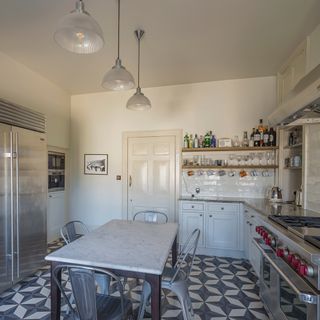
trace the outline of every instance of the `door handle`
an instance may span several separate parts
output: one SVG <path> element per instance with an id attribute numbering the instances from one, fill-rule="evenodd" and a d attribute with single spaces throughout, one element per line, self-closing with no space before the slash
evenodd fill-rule
<path id="1" fill-rule="evenodd" d="M 129 179 L 129 187 L 133 186 L 132 185 L 132 176 L 130 174 Z"/>

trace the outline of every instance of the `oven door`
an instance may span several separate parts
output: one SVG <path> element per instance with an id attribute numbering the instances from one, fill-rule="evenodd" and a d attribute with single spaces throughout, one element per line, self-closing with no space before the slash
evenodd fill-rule
<path id="1" fill-rule="evenodd" d="M 254 239 L 255 244 L 261 252 L 261 272 L 260 276 L 261 290 L 261 297 L 272 317 L 277 320 L 320 320 L 320 312 L 319 308 L 320 304 L 320 295 L 285 262 L 280 258 L 275 255 L 274 251 L 267 247 L 261 239 Z"/>

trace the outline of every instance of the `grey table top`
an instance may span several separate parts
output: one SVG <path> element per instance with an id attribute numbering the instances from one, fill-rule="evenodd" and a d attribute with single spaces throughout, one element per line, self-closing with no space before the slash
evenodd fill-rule
<path id="1" fill-rule="evenodd" d="M 178 228 L 178 223 L 155 224 L 138 221 L 116 220 L 112 220 L 75 241 L 46 256 L 46 261 L 54 261 L 66 263 L 79 264 L 89 266 L 154 274 L 161 275 L 174 240 L 177 234 Z"/>

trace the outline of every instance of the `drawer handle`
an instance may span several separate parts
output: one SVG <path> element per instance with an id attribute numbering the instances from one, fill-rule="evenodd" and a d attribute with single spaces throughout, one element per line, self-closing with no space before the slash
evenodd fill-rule
<path id="1" fill-rule="evenodd" d="M 221 210 L 224 210 L 224 207 L 221 207 Z"/>
<path id="2" fill-rule="evenodd" d="M 194 208 L 194 205 L 192 205 L 191 208 Z"/>
<path id="3" fill-rule="evenodd" d="M 209 217 L 212 217 L 212 215 L 209 215 Z"/>
<path id="4" fill-rule="evenodd" d="M 256 217 L 252 215 L 251 218 L 252 218 Z"/>
<path id="5" fill-rule="evenodd" d="M 250 226 L 252 226 L 252 223 L 249 223 Z"/>
<path id="6" fill-rule="evenodd" d="M 248 210 L 244 210 L 245 214 L 246 213 L 250 212 Z"/>
<path id="7" fill-rule="evenodd" d="M 204 215 L 200 214 L 200 218 L 201 217 Z"/>

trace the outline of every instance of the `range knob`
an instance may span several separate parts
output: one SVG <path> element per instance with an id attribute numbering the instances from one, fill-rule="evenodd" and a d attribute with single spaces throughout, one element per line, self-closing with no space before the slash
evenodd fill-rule
<path id="1" fill-rule="evenodd" d="M 293 256 L 292 254 L 291 265 L 294 269 L 299 269 L 297 268 L 301 265 L 301 261 L 299 256 L 295 254 Z"/>
<path id="2" fill-rule="evenodd" d="M 283 258 L 284 256 L 284 249 L 282 248 L 277 248 L 276 253 L 277 256 Z"/>
<path id="3" fill-rule="evenodd" d="M 290 252 L 288 248 L 285 248 L 283 249 L 284 257 L 285 258 L 287 259 L 289 254 L 290 254 Z"/>
<path id="4" fill-rule="evenodd" d="M 306 264 L 305 262 L 301 262 L 298 270 L 299 275 L 303 276 L 303 277 L 307 276 L 310 277 L 314 277 L 314 268 L 310 265 Z"/>
<path id="5" fill-rule="evenodd" d="M 288 263 L 292 264 L 291 263 L 293 256 L 288 250 L 287 256 L 286 254 L 286 258 L 288 262 Z"/>

